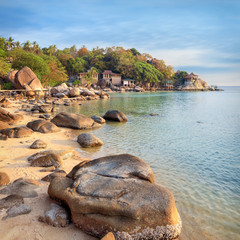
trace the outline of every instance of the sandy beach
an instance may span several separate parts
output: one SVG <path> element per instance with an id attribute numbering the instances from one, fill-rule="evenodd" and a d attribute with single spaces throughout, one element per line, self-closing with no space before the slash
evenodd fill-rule
<path id="1" fill-rule="evenodd" d="M 75 149 L 79 148 L 79 144 L 74 139 L 72 135 L 73 130 L 65 128 L 61 128 L 61 131 L 56 133 L 43 134 L 35 131 L 30 137 L 22 138 L 10 138 L 6 141 L 0 141 L 0 171 L 8 174 L 11 182 L 19 178 L 24 178 L 33 179 L 39 182 L 40 187 L 36 189 L 38 196 L 34 198 L 25 198 L 24 202 L 30 206 L 31 206 L 32 210 L 29 214 L 6 219 L 5 221 L 1 221 L 0 233 L 1 239 L 8 240 L 19 239 L 17 240 L 36 239 L 81 239 L 85 240 L 96 239 L 83 233 L 72 224 L 68 227 L 64 228 L 57 228 L 38 221 L 38 217 L 41 216 L 48 207 L 53 202 L 48 196 L 47 191 L 49 183 L 40 180 L 45 176 L 52 172 L 40 172 L 40 167 L 31 167 L 27 160 L 28 157 L 37 152 L 41 151 L 41 149 L 30 149 L 30 146 L 35 140 L 40 139 L 47 143 L 48 147 L 44 150 L 73 150 L 74 152 L 73 156 L 66 160 L 64 160 L 62 168 L 67 172 L 68 172 L 78 163 L 83 160 L 80 155 Z M 39 119 L 38 117 L 26 112 L 20 111 L 19 113 L 24 114 L 24 119 L 13 126 L 26 126 L 27 123 L 33 120 Z M 12 113 L 18 112 L 21 106 L 21 105 L 12 102 L 11 107 L 5 109 Z M 0 213 L 1 218 L 6 215 L 6 210 L 2 210 Z M 1 199 L 8 195 L 1 194 Z"/>
<path id="2" fill-rule="evenodd" d="M 76 140 L 76 134 L 73 129 L 65 128 L 60 128 L 60 132 L 43 134 L 44 133 L 34 132 L 31 136 L 23 138 L 10 138 L 6 141 L 0 141 L 0 172 L 4 172 L 8 174 L 11 182 L 15 181 L 16 179 L 23 178 L 36 180 L 40 186 L 36 189 L 38 196 L 34 198 L 25 198 L 23 201 L 33 209 L 28 215 L 21 215 L 1 221 L 0 235 L 1 239 L 8 240 L 19 239 L 17 240 L 34 239 L 62 239 L 82 239 L 84 240 L 97 239 L 84 233 L 79 229 L 75 227 L 72 223 L 67 227 L 63 228 L 53 227 L 39 221 L 38 218 L 43 215 L 45 211 L 53 201 L 49 197 L 47 191 L 49 183 L 41 180 L 41 179 L 52 172 L 49 171 L 41 172 L 42 167 L 32 167 L 26 158 L 38 152 L 48 150 L 60 150 L 71 151 L 73 152 L 72 156 L 63 161 L 62 169 L 69 173 L 73 167 L 87 158 L 81 157 L 81 153 L 77 151 L 80 147 Z M 30 113 L 25 111 L 21 111 L 21 103 L 12 100 L 10 108 L 4 108 L 11 113 L 20 113 L 25 117 L 20 121 L 12 125 L 15 127 L 25 126 L 28 122 L 39 119 L 38 115 Z M 30 146 L 36 139 L 41 139 L 49 145 L 46 149 L 31 149 Z M 180 238 L 181 240 L 188 239 L 188 233 L 183 230 Z M 0 211 L 0 218 L 6 216 L 6 209 Z M 2 194 L 1 195 L 1 199 L 7 196 Z M 196 227 L 194 233 L 198 232 Z M 93 154 L 91 159 L 95 159 Z"/>

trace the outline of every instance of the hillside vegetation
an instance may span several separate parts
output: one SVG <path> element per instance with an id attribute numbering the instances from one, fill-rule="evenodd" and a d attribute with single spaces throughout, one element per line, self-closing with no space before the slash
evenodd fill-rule
<path id="1" fill-rule="evenodd" d="M 77 74 L 81 72 L 85 72 L 91 68 L 93 68 L 99 73 L 100 73 L 107 69 L 121 74 L 123 78 L 131 78 L 138 82 L 162 83 L 166 80 L 173 80 L 175 83 L 181 80 L 176 77 L 172 66 L 167 66 L 163 60 L 157 59 L 146 53 L 140 53 L 135 48 L 125 49 L 122 47 L 108 47 L 104 49 L 98 47 L 88 50 L 84 45 L 78 50 L 74 44 L 72 47 L 61 50 L 54 45 L 48 47 L 42 48 L 35 42 L 32 43 L 28 41 L 24 43 L 16 42 L 10 36 L 8 39 L 0 38 L 0 79 L 4 80 L 11 69 L 16 69 L 18 70 L 25 66 L 27 66 L 31 68 L 40 80 L 44 86 L 53 86 L 63 82 L 67 81 L 69 77 Z M 185 74 L 181 74 L 180 78 Z"/>

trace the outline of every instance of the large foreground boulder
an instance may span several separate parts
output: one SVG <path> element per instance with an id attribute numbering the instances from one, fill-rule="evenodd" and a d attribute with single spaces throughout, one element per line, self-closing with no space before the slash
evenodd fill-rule
<path id="1" fill-rule="evenodd" d="M 117 239 L 174 239 L 179 236 L 181 229 L 181 220 L 178 213 L 172 193 L 169 190 L 154 184 L 154 175 L 152 170 L 145 162 L 138 158 L 127 154 L 105 157 L 81 163 L 74 167 L 67 177 L 57 177 L 52 180 L 49 186 L 48 193 L 51 198 L 68 205 L 72 215 L 72 220 L 74 224 L 85 232 L 100 238 L 104 236 L 109 232 L 113 232 Z"/>
<path id="2" fill-rule="evenodd" d="M 51 122 L 60 127 L 65 127 L 70 128 L 83 130 L 84 129 L 90 129 L 94 127 L 95 125 L 95 124 L 94 120 L 84 115 L 80 114 L 75 114 L 63 112 L 62 112 L 58 114 L 51 120 Z"/>
<path id="3" fill-rule="evenodd" d="M 103 117 L 106 120 L 112 121 L 123 122 L 128 120 L 125 114 L 117 110 L 109 110 L 111 111 L 107 111 Z"/>
<path id="4" fill-rule="evenodd" d="M 10 72 L 9 73 L 7 76 L 8 81 L 11 82 L 14 87 L 14 88 L 18 89 L 22 89 L 21 85 L 19 84 L 20 83 L 15 81 L 15 77 L 18 71 L 19 70 L 14 70 Z"/>
<path id="5" fill-rule="evenodd" d="M 32 90 L 42 90 L 43 88 L 40 81 L 34 73 L 29 67 L 25 66 L 15 74 L 14 85 L 14 86 L 19 88 L 21 85 L 21 89 Z"/>

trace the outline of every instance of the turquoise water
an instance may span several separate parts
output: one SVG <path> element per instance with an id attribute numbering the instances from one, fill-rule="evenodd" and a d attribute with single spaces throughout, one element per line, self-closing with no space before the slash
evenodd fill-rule
<path id="1" fill-rule="evenodd" d="M 239 239 L 240 222 L 240 87 L 229 87 L 223 92 L 169 92 L 112 94 L 110 100 L 94 101 L 87 102 L 81 106 L 75 105 L 63 109 L 67 111 L 84 114 L 89 116 L 96 115 L 103 115 L 107 110 L 116 109 L 124 112 L 130 120 L 126 123 L 107 123 L 102 128 L 91 131 L 102 140 L 106 144 L 100 148 L 89 150 L 80 149 L 83 156 L 94 158 L 114 154 L 127 153 L 135 155 L 147 162 L 152 168 L 156 177 L 156 183 L 170 189 L 174 194 L 177 206 L 182 217 L 184 228 L 183 235 L 188 239 Z M 156 113 L 158 116 L 149 116 L 150 113 Z"/>

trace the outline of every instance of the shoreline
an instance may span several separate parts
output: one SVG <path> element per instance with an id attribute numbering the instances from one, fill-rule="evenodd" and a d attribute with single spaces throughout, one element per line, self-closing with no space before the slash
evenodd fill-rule
<path id="1" fill-rule="evenodd" d="M 74 151 L 73 156 L 66 160 L 64 160 L 62 168 L 68 173 L 76 165 L 87 158 L 81 158 L 81 154 L 78 150 L 80 147 L 75 138 L 74 129 L 64 128 L 60 128 L 61 132 L 42 134 L 44 133 L 34 132 L 31 136 L 24 138 L 10 138 L 6 141 L 0 141 L 0 171 L 6 172 L 9 176 L 11 182 L 19 178 L 27 178 L 37 180 L 40 184 L 40 188 L 37 190 L 38 194 L 38 198 L 27 198 L 25 202 L 31 206 L 33 210 L 27 215 L 22 215 L 2 221 L 1 225 L 4 226 L 0 229 L 0 233 L 3 239 L 43 239 L 47 239 L 47 234 L 54 235 L 53 240 L 70 238 L 75 239 L 91 240 L 97 239 L 84 233 L 72 224 L 65 228 L 56 228 L 40 222 L 38 221 L 38 217 L 43 214 L 52 201 L 49 197 L 47 192 L 48 184 L 50 183 L 41 181 L 42 178 L 52 172 L 42 172 L 38 171 L 43 167 L 31 167 L 26 159 L 33 154 L 42 150 L 40 149 L 30 149 L 29 147 L 35 140 L 40 139 L 48 143 L 48 148 L 43 150 L 62 150 L 64 145 L 64 150 Z M 11 107 L 5 109 L 12 113 L 20 113 L 24 115 L 24 119 L 18 123 L 13 125 L 14 127 L 25 126 L 28 122 L 39 119 L 39 117 L 31 112 L 19 111 L 21 105 L 11 100 Z M 187 230 L 186 232 L 183 222 L 183 230 L 178 240 L 185 240 L 189 239 Z M 198 236 L 202 234 L 200 232 L 197 228 L 192 230 L 192 232 L 197 233 Z M 5 216 L 6 210 L 0 212 L 1 217 Z M 93 152 L 90 158 L 91 160 L 95 158 L 95 154 Z M 24 234 L 25 231 L 28 231 L 27 238 Z M 197 237 L 193 239 L 204 239 L 203 237 L 199 238 Z M 1 195 L 1 199 L 6 196 L 8 195 Z"/>

